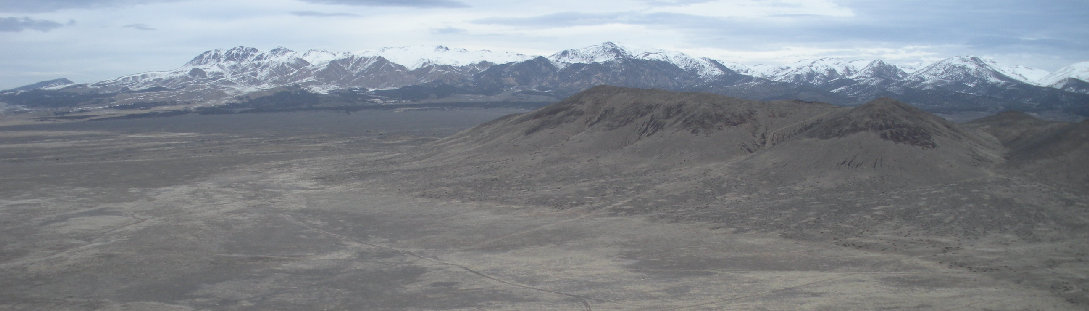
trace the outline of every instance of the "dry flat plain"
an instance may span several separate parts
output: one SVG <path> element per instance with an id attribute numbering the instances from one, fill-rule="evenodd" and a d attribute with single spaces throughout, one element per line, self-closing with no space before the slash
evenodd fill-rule
<path id="1" fill-rule="evenodd" d="M 1084 197 L 1049 189 L 1036 191 L 1011 181 L 1006 188 L 1044 197 L 1072 210 L 1063 215 L 1082 230 L 1051 234 L 1057 238 L 1025 241 L 1010 233 L 965 237 L 935 229 L 921 239 L 890 234 L 922 232 L 927 228 L 877 228 L 851 225 L 880 215 L 883 207 L 911 205 L 954 222 L 963 220 L 919 204 L 922 197 L 963 198 L 965 206 L 1007 201 L 945 186 L 907 189 L 888 196 L 830 191 L 821 196 L 793 196 L 790 189 L 762 189 L 745 198 L 738 189 L 669 188 L 686 183 L 633 173 L 596 186 L 581 178 L 540 178 L 533 183 L 482 179 L 482 174 L 404 161 L 432 148 L 437 139 L 517 110 L 504 109 L 467 109 L 450 111 L 365 111 L 350 115 L 319 112 L 176 117 L 0 127 L 0 310 L 797 310 L 953 310 L 1085 310 L 1085 287 L 1088 276 Z M 842 229 L 823 239 L 813 230 L 798 227 L 824 215 L 843 218 Z M 737 209 L 770 209 L 782 206 L 798 207 L 758 216 Z M 456 175 L 464 173 L 473 184 L 459 190 Z M 675 217 L 654 212 L 654 206 L 683 206 L 667 210 Z M 696 191 L 722 191 L 720 196 L 688 196 Z M 718 201 L 729 209 L 695 210 Z M 842 212 L 864 204 L 866 213 Z M 680 174 L 698 181 L 700 171 Z M 524 171 L 531 176 L 553 173 Z"/>

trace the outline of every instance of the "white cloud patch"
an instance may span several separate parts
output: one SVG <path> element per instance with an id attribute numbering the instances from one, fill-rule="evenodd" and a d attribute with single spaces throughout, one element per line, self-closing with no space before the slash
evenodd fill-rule
<path id="1" fill-rule="evenodd" d="M 685 2 L 679 2 L 675 4 L 651 8 L 646 12 L 655 13 L 668 13 L 721 18 L 739 18 L 750 19 L 773 18 L 820 17 L 851 17 L 855 15 L 851 9 L 826 0 L 773 0 L 767 1 L 745 0 L 735 0 L 731 1 L 710 1 L 689 3 Z"/>
<path id="2" fill-rule="evenodd" d="M 369 6 L 381 6 L 404 7 L 413 7 L 458 8 L 469 6 L 459 1 L 445 0 L 302 0 L 302 1 L 321 4 L 337 4 L 346 5 Z"/>
<path id="3" fill-rule="evenodd" d="M 183 0 L 0 0 L 0 12 L 29 12 L 33 13 L 77 9 L 100 9 L 127 6 L 177 1 L 185 1 Z"/>

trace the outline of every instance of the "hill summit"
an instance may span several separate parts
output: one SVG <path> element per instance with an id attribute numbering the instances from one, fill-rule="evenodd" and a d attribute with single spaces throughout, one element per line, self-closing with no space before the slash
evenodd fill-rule
<path id="1" fill-rule="evenodd" d="M 446 139 L 443 144 L 453 144 L 487 153 L 554 151 L 570 155 L 604 156 L 653 158 L 668 161 L 679 159 L 699 159 L 719 161 L 723 159 L 750 154 L 771 144 L 775 129 L 803 121 L 810 116 L 837 110 L 835 106 L 826 104 L 791 101 L 760 102 L 704 93 L 686 93 L 608 86 L 597 86 L 536 111 L 493 121 Z"/>
<path id="2" fill-rule="evenodd" d="M 950 122 L 906 104 L 890 98 L 880 98 L 868 103 L 835 115 L 807 133 L 811 137 L 826 138 L 839 137 L 860 132 L 869 132 L 876 133 L 884 140 L 927 148 L 936 148 L 935 135 L 950 137 L 965 137 Z"/>
<path id="3" fill-rule="evenodd" d="M 598 86 L 533 112 L 498 119 L 437 142 L 438 151 L 444 158 L 471 161 L 492 158 L 510 158 L 521 167 L 538 167 L 554 165 L 585 165 L 586 159 L 623 167 L 640 167 L 649 170 L 664 170 L 703 165 L 730 166 L 730 174 L 744 174 L 756 179 L 765 178 L 769 170 L 786 172 L 776 184 L 790 184 L 828 178 L 836 179 L 821 184 L 834 184 L 848 180 L 878 179 L 908 183 L 945 181 L 986 175 L 987 169 L 1002 161 L 1000 144 L 993 138 L 977 131 L 964 129 L 939 117 L 892 99 L 882 98 L 857 107 L 843 107 L 807 101 L 754 101 L 703 93 L 688 93 L 606 86 Z"/>

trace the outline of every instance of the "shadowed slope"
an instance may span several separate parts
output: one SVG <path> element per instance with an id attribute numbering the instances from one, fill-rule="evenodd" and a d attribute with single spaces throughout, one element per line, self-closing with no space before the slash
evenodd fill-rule
<path id="1" fill-rule="evenodd" d="M 997 138 L 1007 150 L 1005 154 L 1006 163 L 1001 167 L 1019 174 L 1027 175 L 1054 185 L 1065 185 L 1080 189 L 1089 189 L 1089 150 L 1089 120 L 1077 123 L 1051 122 L 1038 119 L 1030 115 L 1018 112 L 1005 112 L 1000 114 L 971 122 L 970 126 L 990 134 Z"/>
<path id="2" fill-rule="evenodd" d="M 934 136 L 944 136 L 950 138 L 961 138 L 966 136 L 949 122 L 911 106 L 888 98 L 880 98 L 832 117 L 820 123 L 820 125 L 807 132 L 807 136 L 825 139 L 841 137 L 860 132 L 869 132 L 876 133 L 884 140 L 916 146 L 926 149 L 937 147 Z"/>
<path id="3" fill-rule="evenodd" d="M 1033 144 L 1033 142 L 1037 137 L 1046 136 L 1064 126 L 1067 123 L 1045 121 L 1032 116 L 1023 112 L 1013 111 L 1008 111 L 983 118 L 967 123 L 966 126 L 983 131 L 995 137 L 1001 144 L 1009 149 L 1014 150 L 1021 149 Z"/>
<path id="4" fill-rule="evenodd" d="M 856 184 L 867 187 L 880 180 L 881 184 L 902 185 L 921 185 L 988 176 L 990 167 L 1001 161 L 999 144 L 975 131 L 964 129 L 943 119 L 892 99 L 882 98 L 860 106 L 808 119 L 796 128 L 782 130 L 792 134 L 790 139 L 779 143 L 775 147 L 738 163 L 755 179 L 767 179 L 772 184 L 796 184 L 825 188 L 845 184 Z"/>
<path id="5" fill-rule="evenodd" d="M 558 152 L 569 155 L 633 157 L 666 161 L 693 159 L 721 161 L 753 153 L 774 143 L 775 130 L 800 122 L 812 116 L 828 113 L 840 108 L 825 104 L 790 101 L 759 102 L 701 93 L 681 93 L 652 90 L 599 86 L 573 96 L 561 102 L 530 113 L 496 120 L 459 134 L 440 142 L 450 152 L 461 153 L 470 151 L 483 154 L 538 152 Z"/>

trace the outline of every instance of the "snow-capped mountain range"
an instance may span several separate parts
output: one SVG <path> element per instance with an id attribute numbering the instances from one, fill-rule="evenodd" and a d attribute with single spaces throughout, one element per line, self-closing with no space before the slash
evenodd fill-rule
<path id="1" fill-rule="evenodd" d="M 666 62 L 707 79 L 712 79 L 726 74 L 726 70 L 774 81 L 793 83 L 825 84 L 838 79 L 866 80 L 900 78 L 919 85 L 949 84 L 968 79 L 997 83 L 1012 81 L 1041 86 L 1054 86 L 1068 78 L 1089 82 L 1089 62 L 1081 62 L 1053 72 L 1022 66 L 1006 66 L 989 59 L 969 56 L 948 58 L 910 72 L 881 60 L 826 58 L 799 61 L 787 66 L 748 66 L 701 57 L 695 57 L 679 52 L 663 50 L 641 50 L 626 48 L 610 42 L 577 49 L 562 50 L 545 58 L 560 70 L 572 64 L 589 64 L 631 59 Z M 93 84 L 97 86 L 123 86 L 134 88 L 157 86 L 166 80 L 182 78 L 201 74 L 222 79 L 243 91 L 321 80 L 309 74 L 338 65 L 353 64 L 356 69 L 365 71 L 374 65 L 397 65 L 408 71 L 429 67 L 477 67 L 477 72 L 491 65 L 526 61 L 536 57 L 519 53 L 460 49 L 443 46 L 428 47 L 412 46 L 408 47 L 392 47 L 360 52 L 334 52 L 322 50 L 311 50 L 300 53 L 282 47 L 263 52 L 251 47 L 238 47 L 225 50 L 206 51 L 176 70 L 135 74 Z"/>
<path id="2" fill-rule="evenodd" d="M 413 87 L 416 93 L 445 86 L 442 94 L 424 94 L 429 98 L 461 94 L 485 94 L 491 96 L 524 92 L 544 92 L 559 97 L 599 84 L 692 91 L 704 91 L 757 99 L 794 98 L 825 101 L 849 105 L 863 102 L 878 96 L 896 97 L 921 107 L 958 105 L 990 110 L 1024 107 L 1089 113 L 1089 62 L 1078 63 L 1051 73 L 1023 66 L 1008 66 L 989 59 L 971 56 L 953 57 L 911 70 L 881 60 L 824 58 L 800 61 L 784 66 L 751 66 L 664 50 L 638 50 L 607 42 L 582 48 L 569 49 L 545 56 L 486 50 L 470 50 L 446 47 L 398 47 L 356 52 L 313 50 L 298 52 L 281 47 L 266 51 L 245 47 L 206 51 L 175 70 L 140 73 L 85 85 L 72 85 L 83 92 L 120 93 L 154 89 L 158 92 L 187 93 L 182 98 L 214 105 L 231 101 L 234 97 L 258 91 L 286 87 L 299 87 L 318 94 L 347 89 L 386 90 Z"/>

